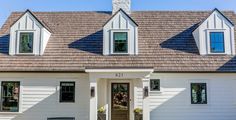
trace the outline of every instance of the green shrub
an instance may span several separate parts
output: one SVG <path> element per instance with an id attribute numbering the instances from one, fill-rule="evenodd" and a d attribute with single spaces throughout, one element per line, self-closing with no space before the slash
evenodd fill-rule
<path id="1" fill-rule="evenodd" d="M 142 109 L 140 108 L 136 108 L 135 110 L 134 108 L 134 113 L 138 114 L 142 114 Z"/>
<path id="2" fill-rule="evenodd" d="M 101 107 L 98 109 L 98 113 L 105 113 L 106 110 L 105 107 Z"/>

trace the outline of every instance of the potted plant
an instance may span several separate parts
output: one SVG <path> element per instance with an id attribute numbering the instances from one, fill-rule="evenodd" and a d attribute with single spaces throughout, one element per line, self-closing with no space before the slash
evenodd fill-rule
<path id="1" fill-rule="evenodd" d="M 106 120 L 106 112 L 105 114 L 106 110 L 105 107 L 102 107 L 98 109 L 98 120 Z"/>
<path id="2" fill-rule="evenodd" d="M 136 108 L 135 110 L 134 108 L 135 120 L 143 120 L 143 113 L 141 112 L 143 112 L 141 108 Z"/>

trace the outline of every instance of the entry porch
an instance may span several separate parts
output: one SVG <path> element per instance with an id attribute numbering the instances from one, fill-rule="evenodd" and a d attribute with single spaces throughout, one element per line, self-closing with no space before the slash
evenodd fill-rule
<path id="1" fill-rule="evenodd" d="M 105 112 L 106 120 L 134 120 L 134 110 L 137 108 L 142 109 L 143 116 L 143 120 L 150 120 L 149 99 L 149 87 L 150 75 L 153 71 L 153 69 L 87 69 L 86 72 L 89 73 L 90 87 L 90 120 L 98 120 L 98 108 L 104 108 Z"/>

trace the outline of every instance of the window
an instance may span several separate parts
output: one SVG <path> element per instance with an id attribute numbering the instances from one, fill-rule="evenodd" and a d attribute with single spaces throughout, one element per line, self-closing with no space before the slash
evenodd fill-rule
<path id="1" fill-rule="evenodd" d="M 150 82 L 150 90 L 153 91 L 160 91 L 160 80 L 158 79 L 151 79 Z"/>
<path id="2" fill-rule="evenodd" d="M 34 34 L 31 32 L 22 32 L 20 33 L 19 46 L 19 53 L 33 53 L 33 40 Z"/>
<path id="3" fill-rule="evenodd" d="M 127 32 L 115 32 L 113 33 L 114 41 L 114 53 L 127 53 L 128 51 L 128 36 Z"/>
<path id="4" fill-rule="evenodd" d="M 206 83 L 191 83 L 191 103 L 194 104 L 207 104 L 207 88 Z"/>
<path id="5" fill-rule="evenodd" d="M 18 112 L 19 110 L 19 96 L 20 86 L 20 82 L 2 82 L 2 89 L 1 100 L 2 102 L 1 111 L 6 112 Z"/>
<path id="6" fill-rule="evenodd" d="M 75 82 L 61 82 L 60 87 L 60 102 L 74 102 L 75 100 Z"/>
<path id="7" fill-rule="evenodd" d="M 75 120 L 75 118 L 69 117 L 61 117 L 57 118 L 48 118 L 48 120 Z"/>
<path id="8" fill-rule="evenodd" d="M 210 32 L 210 52 L 213 53 L 223 53 L 225 52 L 224 41 L 224 32 Z"/>

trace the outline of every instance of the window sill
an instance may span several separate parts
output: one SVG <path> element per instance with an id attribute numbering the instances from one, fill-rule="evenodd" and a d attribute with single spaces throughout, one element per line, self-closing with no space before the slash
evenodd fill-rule
<path id="1" fill-rule="evenodd" d="M 191 107 L 192 106 L 200 107 L 209 106 L 209 104 L 192 104 L 190 102 Z"/>
<path id="2" fill-rule="evenodd" d="M 35 56 L 35 54 L 33 53 L 19 53 L 15 55 L 19 56 Z"/>
<path id="3" fill-rule="evenodd" d="M 128 56 L 132 54 L 126 53 L 111 53 L 110 56 Z"/>
<path id="4" fill-rule="evenodd" d="M 12 114 L 10 115 L 14 114 L 12 115 L 24 114 L 21 112 L 0 112 L 0 116 L 2 114 Z"/>
<path id="5" fill-rule="evenodd" d="M 226 53 L 208 53 L 208 55 L 216 56 L 218 55 L 225 56 L 229 54 Z"/>
<path id="6" fill-rule="evenodd" d="M 74 104 L 76 102 L 72 101 L 74 102 L 67 102 L 61 101 L 58 103 L 63 104 Z"/>
<path id="7" fill-rule="evenodd" d="M 150 93 L 154 93 L 161 94 L 164 92 L 162 91 L 150 91 Z"/>

